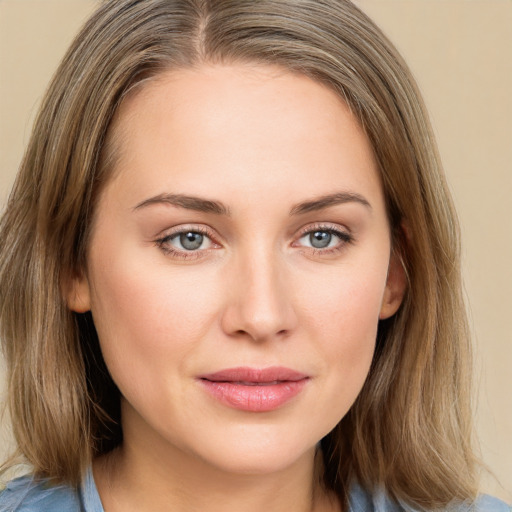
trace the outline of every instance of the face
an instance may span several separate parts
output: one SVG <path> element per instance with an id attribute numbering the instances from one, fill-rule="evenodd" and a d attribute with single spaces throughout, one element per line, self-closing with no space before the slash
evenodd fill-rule
<path id="1" fill-rule="evenodd" d="M 123 103 L 113 128 L 119 152 L 114 175 L 101 194 L 91 235 L 86 273 L 74 281 L 67 301 L 76 312 L 91 309 L 107 366 L 122 395 L 124 442 L 157 456 L 175 452 L 224 470 L 251 473 L 277 471 L 314 452 L 315 444 L 345 416 L 361 389 L 372 361 L 378 320 L 393 315 L 400 303 L 404 280 L 391 255 L 390 234 L 381 184 L 369 142 L 345 104 L 332 91 L 308 78 L 271 67 L 242 65 L 205 67 L 171 72 L 145 86 Z"/>

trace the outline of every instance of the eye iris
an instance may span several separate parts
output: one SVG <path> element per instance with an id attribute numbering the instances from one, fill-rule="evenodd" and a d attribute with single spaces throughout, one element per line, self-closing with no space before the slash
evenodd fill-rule
<path id="1" fill-rule="evenodd" d="M 183 248 L 187 250 L 193 250 L 198 249 L 202 245 L 203 241 L 203 235 L 199 233 L 195 232 L 188 232 L 180 234 L 180 242 Z"/>
<path id="2" fill-rule="evenodd" d="M 311 245 L 315 248 L 323 248 L 328 247 L 330 243 L 332 238 L 332 234 L 326 231 L 317 231 L 310 234 L 310 241 Z"/>

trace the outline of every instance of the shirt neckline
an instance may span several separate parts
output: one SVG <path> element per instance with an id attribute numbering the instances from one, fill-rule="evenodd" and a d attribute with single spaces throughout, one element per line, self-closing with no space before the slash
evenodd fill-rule
<path id="1" fill-rule="evenodd" d="M 89 466 L 86 472 L 80 491 L 82 504 L 84 512 L 104 512 L 100 497 L 94 480 L 94 476 L 92 470 L 92 466 Z"/>

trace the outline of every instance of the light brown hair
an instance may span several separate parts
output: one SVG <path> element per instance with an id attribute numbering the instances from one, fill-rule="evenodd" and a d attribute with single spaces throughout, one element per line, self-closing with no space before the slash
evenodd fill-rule
<path id="1" fill-rule="evenodd" d="M 427 115 L 411 73 L 396 50 L 373 22 L 348 0 L 112 0 L 102 4 L 73 42 L 49 87 L 0 226 L 0 333 L 8 366 L 9 406 L 19 453 L 39 475 L 77 484 L 90 460 L 122 442 L 122 432 L 119 425 L 119 393 L 104 366 L 91 314 L 77 315 L 69 311 L 63 298 L 62 283 L 67 277 L 84 272 L 88 238 L 97 199 L 116 162 L 114 138 L 109 128 L 117 109 L 128 92 L 165 71 L 208 63 L 268 63 L 304 74 L 335 90 L 357 116 L 371 143 L 379 166 L 393 235 L 393 243 L 407 273 L 408 287 L 402 306 L 395 316 L 380 323 L 374 360 L 366 384 L 351 410 L 321 443 L 325 463 L 324 482 L 344 502 L 354 479 L 369 490 L 382 486 L 395 499 L 428 508 L 442 507 L 454 499 L 472 499 L 476 492 L 475 461 L 471 445 L 470 374 L 470 343 L 461 290 L 458 226 Z"/>

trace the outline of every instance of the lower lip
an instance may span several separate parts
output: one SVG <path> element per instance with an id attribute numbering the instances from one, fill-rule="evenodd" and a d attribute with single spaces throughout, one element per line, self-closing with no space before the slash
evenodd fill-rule
<path id="1" fill-rule="evenodd" d="M 241 410 L 251 412 L 267 412 L 275 410 L 279 408 L 291 400 L 302 391 L 308 379 L 305 378 L 297 381 L 284 381 L 273 384 L 264 385 L 266 384 L 249 385 L 233 382 L 218 382 L 201 379 L 201 383 L 211 395 L 222 403 L 230 407 Z"/>

